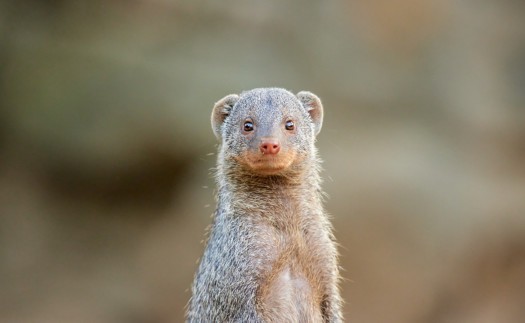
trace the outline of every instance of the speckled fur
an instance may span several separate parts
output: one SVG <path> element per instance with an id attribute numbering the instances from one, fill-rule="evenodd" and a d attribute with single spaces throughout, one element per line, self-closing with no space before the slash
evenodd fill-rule
<path id="1" fill-rule="evenodd" d="M 323 108 L 318 97 L 309 92 L 301 92 L 296 95 L 279 88 L 249 90 L 239 95 L 229 95 L 217 102 L 212 113 L 212 127 L 216 136 L 221 140 L 217 166 L 218 204 L 208 242 L 194 281 L 187 316 L 188 322 L 342 322 L 341 301 L 337 285 L 339 279 L 337 253 L 330 223 L 322 205 L 319 170 L 319 161 L 314 143 L 322 124 Z M 260 137 L 271 136 L 279 139 L 281 147 L 275 167 L 284 167 L 276 173 L 268 174 L 257 170 Z M 241 130 L 247 116 L 253 120 L 256 129 L 249 136 Z M 283 128 L 288 118 L 295 122 L 295 131 L 291 133 Z"/>

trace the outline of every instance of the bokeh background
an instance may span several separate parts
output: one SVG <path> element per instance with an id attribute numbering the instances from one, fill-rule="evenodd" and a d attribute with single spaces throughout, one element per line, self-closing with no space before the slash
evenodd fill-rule
<path id="1" fill-rule="evenodd" d="M 216 141 L 208 121 L 213 103 L 227 94 L 258 87 L 277 86 L 296 91 L 309 90 L 320 96 L 325 104 L 325 122 L 318 141 L 328 199 L 326 205 L 333 218 L 345 280 L 340 284 L 346 303 L 344 310 L 348 322 L 469 323 L 522 322 L 525 315 L 525 2 L 518 0 L 443 0 L 291 1 L 49 0 L 0 1 L 0 322 L 50 322 L 153 323 L 182 322 L 191 283 L 214 206 L 214 181 L 209 171 L 215 164 Z"/>

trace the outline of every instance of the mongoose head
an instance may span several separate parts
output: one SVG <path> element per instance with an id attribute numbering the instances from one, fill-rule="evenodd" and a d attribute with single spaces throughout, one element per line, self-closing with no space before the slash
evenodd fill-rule
<path id="1" fill-rule="evenodd" d="M 244 92 L 239 95 L 233 94 L 227 96 L 218 101 L 214 106 L 211 118 L 212 128 L 217 138 L 221 140 L 221 160 L 230 167 L 241 168 L 252 174 L 264 176 L 271 175 L 285 175 L 288 171 L 309 166 L 304 161 L 315 157 L 314 140 L 321 129 L 323 117 L 323 109 L 320 99 L 311 92 L 302 91 L 295 95 L 286 90 L 278 88 L 261 88 Z"/>

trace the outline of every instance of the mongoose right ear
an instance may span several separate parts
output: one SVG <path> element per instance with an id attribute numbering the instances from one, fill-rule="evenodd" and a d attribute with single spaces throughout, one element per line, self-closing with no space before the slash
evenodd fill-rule
<path id="1" fill-rule="evenodd" d="M 235 94 L 230 94 L 215 103 L 211 116 L 211 123 L 214 134 L 219 140 L 221 137 L 221 126 L 226 118 L 230 113 L 235 103 L 239 100 L 239 96 Z"/>
<path id="2" fill-rule="evenodd" d="M 310 115 L 315 128 L 315 136 L 319 133 L 321 129 L 323 120 L 323 107 L 320 99 L 314 94 L 310 92 L 306 91 L 302 91 L 297 93 L 297 97 L 303 106 Z"/>

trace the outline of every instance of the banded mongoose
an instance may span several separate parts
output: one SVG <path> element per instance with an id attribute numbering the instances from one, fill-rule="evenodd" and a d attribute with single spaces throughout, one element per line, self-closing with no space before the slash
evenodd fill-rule
<path id="1" fill-rule="evenodd" d="M 319 161 L 314 142 L 323 122 L 323 109 L 320 99 L 312 93 L 304 91 L 295 95 L 281 88 L 260 88 L 224 97 L 215 104 L 211 118 L 212 128 L 220 143 L 216 179 L 218 186 L 217 207 L 205 250 L 194 280 L 187 316 L 187 322 L 342 322 L 341 299 L 338 289 L 339 274 L 337 260 L 337 252 L 330 223 L 323 208 L 319 171 Z"/>

